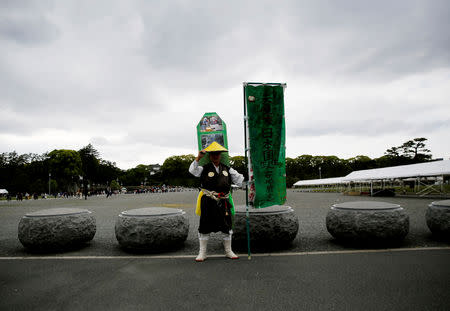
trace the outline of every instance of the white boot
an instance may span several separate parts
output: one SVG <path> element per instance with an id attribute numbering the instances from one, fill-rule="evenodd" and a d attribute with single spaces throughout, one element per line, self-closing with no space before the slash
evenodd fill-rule
<path id="1" fill-rule="evenodd" d="M 232 251 L 231 246 L 231 239 L 224 239 L 223 242 L 225 251 L 225 255 L 227 258 L 234 259 L 239 259 L 239 257 Z"/>
<path id="2" fill-rule="evenodd" d="M 203 262 L 207 257 L 207 247 L 208 239 L 199 239 L 199 253 L 195 260 L 198 262 Z"/>

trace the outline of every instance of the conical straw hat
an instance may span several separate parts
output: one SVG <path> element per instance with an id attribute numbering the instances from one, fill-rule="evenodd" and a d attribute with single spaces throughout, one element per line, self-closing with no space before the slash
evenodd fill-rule
<path id="1" fill-rule="evenodd" d="M 218 143 L 214 141 L 209 146 L 204 149 L 204 151 L 209 152 L 225 152 L 229 151 Z"/>

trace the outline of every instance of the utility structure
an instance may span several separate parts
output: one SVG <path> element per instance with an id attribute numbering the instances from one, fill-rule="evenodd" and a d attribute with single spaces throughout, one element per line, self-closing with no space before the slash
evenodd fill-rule
<path id="1" fill-rule="evenodd" d="M 48 189 L 48 193 L 50 197 L 51 189 L 51 173 L 49 173 Z"/>

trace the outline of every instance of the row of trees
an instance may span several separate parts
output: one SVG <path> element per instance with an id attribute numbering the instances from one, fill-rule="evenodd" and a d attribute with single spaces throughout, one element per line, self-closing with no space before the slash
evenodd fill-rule
<path id="1" fill-rule="evenodd" d="M 404 165 L 423 162 L 430 161 L 432 156 L 425 144 L 427 138 L 416 138 L 406 142 L 399 146 L 387 149 L 383 156 L 373 159 L 367 156 L 361 155 L 347 159 L 342 159 L 336 156 L 325 156 L 301 155 L 295 158 L 286 158 L 286 166 L 287 186 L 290 187 L 298 180 L 338 177 L 344 176 L 353 171 L 400 165 Z M 188 174 L 188 167 L 195 157 L 192 155 L 185 155 L 167 158 L 162 167 L 165 180 L 169 180 L 174 184 L 184 181 L 186 185 L 194 185 L 196 181 Z M 247 169 L 244 156 L 235 156 L 230 158 L 230 163 L 233 168 L 242 173 L 247 177 Z"/>
<path id="2" fill-rule="evenodd" d="M 155 165 L 139 165 L 132 169 L 122 170 L 116 166 L 116 163 L 101 159 L 99 152 L 90 144 L 77 151 L 61 149 L 40 155 L 36 154 L 26 154 L 20 155 L 14 152 L 0 154 L 0 188 L 6 188 L 13 194 L 20 192 L 39 193 L 48 192 L 48 187 L 50 182 L 51 192 L 74 192 L 80 189 L 84 189 L 101 190 L 109 187 L 115 190 L 122 186 L 132 186 L 137 187 L 149 185 L 167 185 L 197 187 L 199 181 L 188 173 L 188 169 L 195 156 L 191 155 L 172 156 L 166 159 L 159 170 L 155 170 Z M 288 186 L 299 180 L 345 176 L 352 171 L 359 170 L 423 162 L 431 160 L 431 152 L 425 147 L 426 138 L 416 138 L 406 142 L 399 146 L 388 148 L 383 156 L 373 159 L 367 156 L 361 155 L 348 159 L 341 159 L 335 156 L 323 156 L 301 155 L 295 158 L 286 158 L 286 173 Z M 247 175 L 247 170 L 244 156 L 230 157 L 231 166 L 238 171 Z"/>
<path id="3" fill-rule="evenodd" d="M 122 172 L 115 163 L 101 159 L 98 152 L 91 144 L 77 151 L 73 150 L 59 149 L 41 155 L 35 154 L 24 154 L 20 155 L 15 152 L 5 153 L 0 154 L 0 186 L 9 190 L 12 194 L 20 192 L 39 193 L 47 193 L 49 188 L 54 192 L 75 192 L 79 189 L 88 185 L 109 186 L 111 181 L 117 178 Z"/>
<path id="4" fill-rule="evenodd" d="M 323 178 L 339 177 L 344 176 L 353 171 L 393 166 L 412 164 L 430 161 L 432 157 L 431 152 L 425 145 L 426 139 L 422 137 L 409 140 L 401 145 L 387 149 L 382 157 L 372 158 L 364 155 L 360 155 L 347 159 L 341 159 L 335 156 L 322 156 L 302 155 L 295 158 L 286 158 L 286 166 L 287 184 L 289 187 L 298 180 L 305 180 Z"/>

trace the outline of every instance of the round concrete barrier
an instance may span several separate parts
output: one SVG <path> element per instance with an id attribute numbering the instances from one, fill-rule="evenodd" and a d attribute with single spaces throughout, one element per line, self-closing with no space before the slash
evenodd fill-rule
<path id="1" fill-rule="evenodd" d="M 92 240 L 96 232 L 96 222 L 91 212 L 85 209 L 69 208 L 53 208 L 26 214 L 21 218 L 18 228 L 18 237 L 21 243 L 27 248 L 37 250 L 58 249 L 71 248 L 82 244 Z"/>
<path id="2" fill-rule="evenodd" d="M 189 229 L 189 223 L 184 211 L 180 209 L 167 208 L 161 207 L 152 207 L 146 208 L 134 209 L 122 212 L 118 217 L 115 226 L 115 231 L 116 237 L 121 247 L 128 249 L 147 250 L 155 252 L 161 251 L 181 246 L 187 238 Z"/>
<path id="3" fill-rule="evenodd" d="M 428 207 L 426 214 L 426 222 L 429 228 L 434 235 L 449 238 L 450 236 L 450 200 L 445 200 L 441 201 L 432 202 Z"/>
<path id="4" fill-rule="evenodd" d="M 258 248 L 281 248 L 289 246 L 296 236 L 298 232 L 299 228 L 298 218 L 293 209 L 288 206 L 275 205 L 269 207 L 257 209 L 249 209 L 249 222 L 251 246 Z M 233 240 L 239 245 L 245 244 L 247 240 L 246 213 L 246 206 L 235 206 L 235 212 L 233 234 Z"/>
<path id="5" fill-rule="evenodd" d="M 326 227 L 330 234 L 337 239 L 353 241 L 395 242 L 402 240 L 408 234 L 409 228 L 409 217 L 400 205 L 382 202 L 364 201 L 358 202 L 348 202 L 333 205 L 328 213 L 326 217 Z"/>

